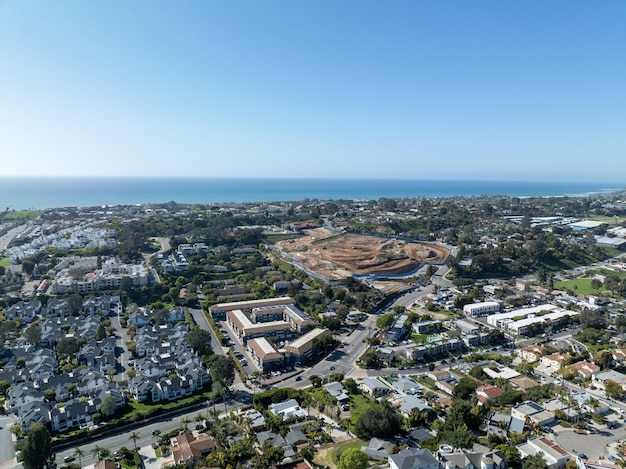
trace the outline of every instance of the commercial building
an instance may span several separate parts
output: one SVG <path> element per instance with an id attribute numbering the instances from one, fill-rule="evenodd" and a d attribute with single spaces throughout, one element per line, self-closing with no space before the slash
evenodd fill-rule
<path id="1" fill-rule="evenodd" d="M 285 346 L 285 354 L 288 360 L 296 362 L 308 360 L 313 356 L 314 350 L 313 346 L 315 341 L 325 336 L 329 335 L 329 331 L 327 329 L 315 328 L 292 342 Z"/>
<path id="2" fill-rule="evenodd" d="M 262 337 L 248 340 L 246 345 L 255 362 L 257 363 L 262 372 L 270 371 L 276 369 L 282 369 L 284 364 L 284 354 L 277 351 L 271 343 L 266 338 Z"/>
<path id="3" fill-rule="evenodd" d="M 233 310 L 240 310 L 248 314 L 251 314 L 254 308 L 262 308 L 267 306 L 284 305 L 295 305 L 295 300 L 290 297 L 278 297 L 276 298 L 271 298 L 258 300 L 242 301 L 237 302 L 221 303 L 210 306 L 209 310 L 213 318 L 217 320 L 222 320 L 226 319 L 226 312 Z"/>
<path id="4" fill-rule="evenodd" d="M 227 322 L 231 327 L 239 339 L 244 343 L 251 339 L 261 337 L 274 337 L 283 340 L 288 339 L 292 336 L 291 325 L 285 321 L 274 321 L 258 323 L 253 323 L 243 311 L 239 310 L 232 310 L 227 312 L 226 317 Z"/>

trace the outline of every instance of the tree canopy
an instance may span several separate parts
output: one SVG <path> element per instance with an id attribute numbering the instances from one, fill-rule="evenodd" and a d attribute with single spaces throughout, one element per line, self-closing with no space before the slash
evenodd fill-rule
<path id="1" fill-rule="evenodd" d="M 397 434 L 402 429 L 402 423 L 401 418 L 394 410 L 387 406 L 374 406 L 365 411 L 358 419 L 355 428 L 355 432 L 361 439 L 369 439 L 373 437 L 384 438 L 390 438 Z"/>
<path id="2" fill-rule="evenodd" d="M 462 377 L 464 378 L 459 379 L 458 384 L 454 388 L 454 394 L 456 398 L 462 399 L 466 399 L 470 397 L 474 392 L 478 386 L 477 382 L 473 379 L 466 377 Z"/>
<path id="3" fill-rule="evenodd" d="M 219 355 L 214 357 L 210 364 L 210 373 L 213 380 L 215 382 L 221 383 L 225 388 L 233 384 L 235 371 L 234 370 L 235 366 L 233 360 L 227 357 Z"/>
<path id="4" fill-rule="evenodd" d="M 376 326 L 380 329 L 385 329 L 392 326 L 394 324 L 395 320 L 395 316 L 391 313 L 387 313 L 377 318 L 376 322 Z"/>
<path id="5" fill-rule="evenodd" d="M 341 453 L 339 460 L 339 469 L 364 469 L 368 467 L 368 458 L 366 454 L 361 451 L 357 448 L 349 448 Z"/>
<path id="6" fill-rule="evenodd" d="M 54 460 L 52 456 L 52 447 L 50 434 L 45 426 L 36 422 L 30 426 L 27 440 L 22 452 L 23 458 L 23 467 L 26 469 L 45 469 L 55 467 Z"/>
<path id="7" fill-rule="evenodd" d="M 187 337 L 188 342 L 195 352 L 196 351 L 201 357 L 206 357 L 210 356 L 213 352 L 211 345 L 211 336 L 210 332 L 200 329 L 195 329 L 190 331 Z"/>

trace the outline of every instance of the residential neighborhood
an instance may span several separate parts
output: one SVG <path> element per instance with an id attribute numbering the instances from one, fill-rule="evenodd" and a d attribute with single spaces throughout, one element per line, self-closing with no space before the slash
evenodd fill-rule
<path id="1" fill-rule="evenodd" d="M 585 209 L 569 199 L 561 201 L 560 215 L 547 216 L 556 202 L 470 197 L 456 200 L 404 200 L 215 205 L 201 210 L 177 205 L 51 209 L 18 221 L 7 221 L 4 229 L 22 228 L 4 251 L 0 279 L 4 295 L 1 310 L 0 388 L 5 416 L 0 431 L 3 467 L 16 467 L 29 456 L 28 442 L 40 437 L 50 439 L 50 458 L 70 469 L 85 467 L 347 468 L 370 467 L 413 469 L 476 468 L 614 468 L 624 463 L 626 371 L 625 265 L 617 238 L 624 222 L 595 223 L 593 213 L 626 209 L 621 200 L 596 199 Z M 449 211 L 461 211 L 465 220 L 481 220 L 473 231 L 455 225 Z M 537 216 L 518 216 L 520 202 L 535 210 Z"/>

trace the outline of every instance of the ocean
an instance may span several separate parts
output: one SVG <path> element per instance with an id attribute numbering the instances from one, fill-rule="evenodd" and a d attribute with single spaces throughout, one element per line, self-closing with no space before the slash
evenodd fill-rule
<path id="1" fill-rule="evenodd" d="M 504 195 L 520 197 L 543 196 L 581 196 L 621 190 L 625 187 L 615 183 L 491 181 L 358 179 L 265 179 L 243 178 L 185 178 L 59 177 L 0 177 L 0 211 L 6 209 L 13 210 L 134 204 L 175 202 L 184 204 L 207 203 L 290 201 L 309 199 L 333 200 L 344 199 L 354 199 L 369 200 L 384 197 L 394 198 L 405 197 L 447 197 L 489 195 Z"/>

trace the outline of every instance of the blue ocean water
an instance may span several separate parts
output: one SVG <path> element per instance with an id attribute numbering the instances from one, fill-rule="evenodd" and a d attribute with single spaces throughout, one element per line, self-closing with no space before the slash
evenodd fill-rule
<path id="1" fill-rule="evenodd" d="M 307 199 L 335 200 L 340 199 L 378 199 L 382 197 L 444 197 L 482 195 L 505 195 L 521 197 L 538 196 L 575 196 L 620 190 L 624 187 L 615 183 L 490 181 L 349 179 L 264 179 L 242 178 L 140 178 L 104 177 L 100 178 L 54 177 L 0 177 L 0 210 L 40 209 L 58 207 L 138 204 L 143 203 L 162 203 L 172 201 L 179 203 L 258 202 L 267 201 L 291 201 Z"/>

